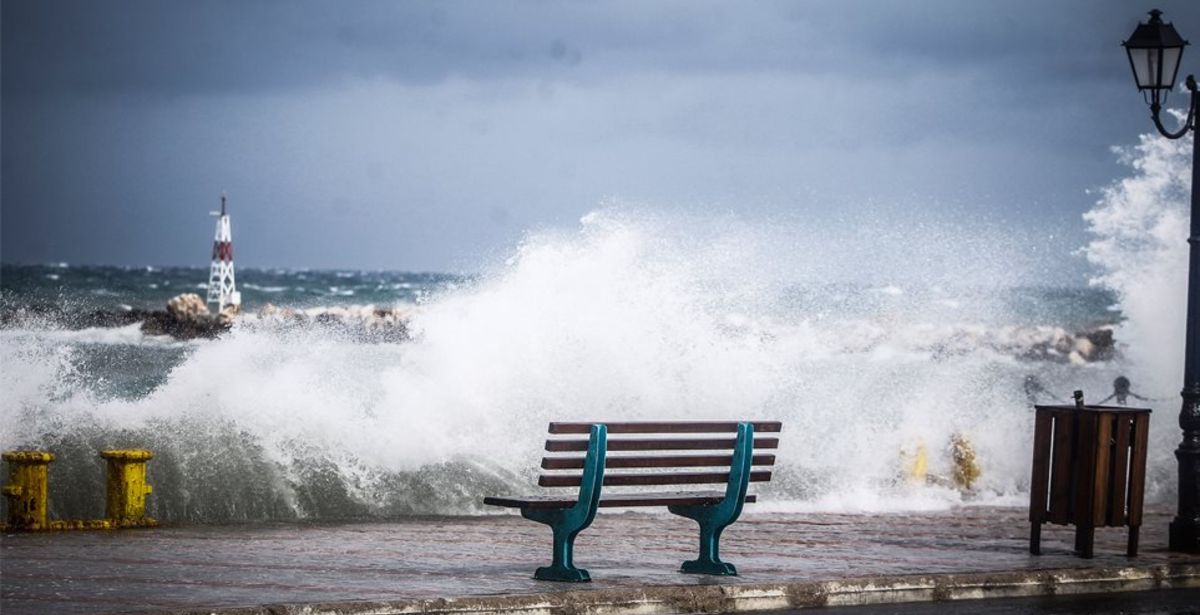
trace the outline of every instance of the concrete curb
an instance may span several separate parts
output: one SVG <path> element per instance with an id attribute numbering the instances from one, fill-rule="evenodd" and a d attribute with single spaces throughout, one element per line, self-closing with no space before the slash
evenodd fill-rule
<path id="1" fill-rule="evenodd" d="M 465 615 L 511 614 L 528 615 L 662 615 L 678 613 L 722 613 L 895 603 L 961 600 L 1136 591 L 1200 587 L 1200 562 L 1110 568 L 1068 569 L 871 577 L 830 581 L 802 581 L 786 583 L 648 586 L 628 589 L 576 590 L 536 594 L 500 595 L 390 601 L 283 605 L 189 611 L 173 615 L 409 615 L 414 614 Z"/>

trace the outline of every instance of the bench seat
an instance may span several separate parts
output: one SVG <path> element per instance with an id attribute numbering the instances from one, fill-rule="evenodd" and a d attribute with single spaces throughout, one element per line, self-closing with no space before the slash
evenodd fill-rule
<path id="1" fill-rule="evenodd" d="M 718 504 L 725 499 L 726 493 L 722 491 L 698 491 L 696 492 L 651 492 L 602 495 L 598 503 L 599 507 L 682 506 L 709 506 Z M 516 496 L 490 496 L 485 498 L 484 503 L 488 505 L 516 508 L 545 509 L 564 509 L 575 505 L 578 501 L 577 494 L 560 496 L 548 495 Z M 757 502 L 755 494 L 747 494 L 743 501 L 747 503 Z"/>

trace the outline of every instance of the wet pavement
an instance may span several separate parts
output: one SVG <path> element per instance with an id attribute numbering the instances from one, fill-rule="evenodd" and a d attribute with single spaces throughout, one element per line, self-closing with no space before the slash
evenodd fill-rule
<path id="1" fill-rule="evenodd" d="M 1200 563 L 1200 557 L 1166 552 L 1168 512 L 1155 510 L 1146 514 L 1140 558 L 1124 557 L 1126 531 L 1118 528 L 1097 529 L 1095 560 L 1085 560 L 1072 556 L 1073 530 L 1045 525 L 1042 556 L 1029 556 L 1027 511 L 1018 507 L 967 507 L 941 512 L 858 514 L 747 513 L 724 533 L 721 557 L 737 565 L 741 576 L 717 578 L 678 573 L 679 562 L 693 557 L 698 533 L 689 520 L 664 514 L 602 512 L 576 542 L 576 565 L 591 570 L 591 584 L 562 584 L 532 580 L 533 568 L 547 563 L 551 544 L 548 528 L 513 516 L 416 518 L 388 523 L 190 527 L 4 536 L 0 543 L 0 610 L 6 615 L 42 613 L 152 612 L 242 606 L 542 593 L 674 585 L 745 584 L 833 580 L 902 575 L 1109 568 Z"/>
<path id="2" fill-rule="evenodd" d="M 1059 596 L 1045 596 L 982 600 L 950 606 L 943 602 L 933 602 L 821 608 L 792 611 L 765 612 L 761 615 L 944 615 L 949 612 L 968 612 L 972 615 L 1090 615 L 1116 613 L 1124 615 L 1194 615 L 1200 611 L 1200 589 L 1176 589 L 1155 591 Z"/>

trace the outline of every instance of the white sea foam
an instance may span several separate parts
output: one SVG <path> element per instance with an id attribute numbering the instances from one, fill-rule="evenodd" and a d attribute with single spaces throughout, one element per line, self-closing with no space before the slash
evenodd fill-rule
<path id="1" fill-rule="evenodd" d="M 251 283 L 242 284 L 242 288 L 268 293 L 280 293 L 289 290 L 289 287 L 283 286 L 264 286 Z"/>
<path id="2" fill-rule="evenodd" d="M 1127 319 L 1117 328 L 1118 339 L 1124 342 L 1138 381 L 1146 382 L 1155 394 L 1169 391 L 1174 394 L 1182 383 L 1183 345 L 1187 284 L 1187 240 L 1189 216 L 1191 145 L 1186 140 L 1172 141 L 1153 134 L 1143 135 L 1137 146 L 1115 149 L 1123 162 L 1132 168 L 1133 174 L 1103 189 L 1096 207 L 1084 215 L 1094 239 L 1082 250 L 1088 260 L 1098 266 L 1100 271 L 1092 283 L 1110 288 L 1118 294 L 1121 311 Z"/>
<path id="3" fill-rule="evenodd" d="M 1180 403 L 1178 394 L 1183 382 L 1184 335 L 1187 294 L 1188 227 L 1191 186 L 1191 143 L 1187 139 L 1172 141 L 1155 134 L 1145 134 L 1136 146 L 1114 149 L 1133 174 L 1101 190 L 1096 206 L 1084 216 L 1094 239 L 1081 251 L 1100 271 L 1092 283 L 1115 290 L 1125 319 L 1115 330 L 1115 336 L 1128 360 L 1128 371 L 1136 393 L 1163 401 L 1152 402 L 1156 411 L 1150 427 L 1156 444 L 1151 450 L 1158 458 L 1157 466 L 1165 469 L 1175 465 L 1171 454 L 1180 436 L 1175 418 Z"/>
<path id="4" fill-rule="evenodd" d="M 141 345 L 171 347 L 181 347 L 189 344 L 164 335 L 148 335 L 142 332 L 140 322 L 126 326 L 109 328 L 103 327 L 93 327 L 76 330 L 56 329 L 31 330 L 27 329 L 0 329 L 0 339 L 12 345 L 48 345 L 53 346 L 73 344 L 128 345 Z"/>

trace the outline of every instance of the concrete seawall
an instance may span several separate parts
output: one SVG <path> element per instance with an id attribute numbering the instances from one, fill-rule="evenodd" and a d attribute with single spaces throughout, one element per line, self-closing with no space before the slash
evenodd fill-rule
<path id="1" fill-rule="evenodd" d="M 218 615 L 475 615 L 506 614 L 537 615 L 662 615 L 680 613 L 724 613 L 881 604 L 1141 591 L 1161 589 L 1200 588 L 1200 563 L 1117 568 L 1073 569 L 858 578 L 833 581 L 729 585 L 725 584 L 660 586 L 614 590 L 581 590 L 536 594 L 426 599 L 379 602 L 350 602 L 321 604 L 265 605 L 260 607 L 189 611 L 185 615 L 213 614 Z"/>

